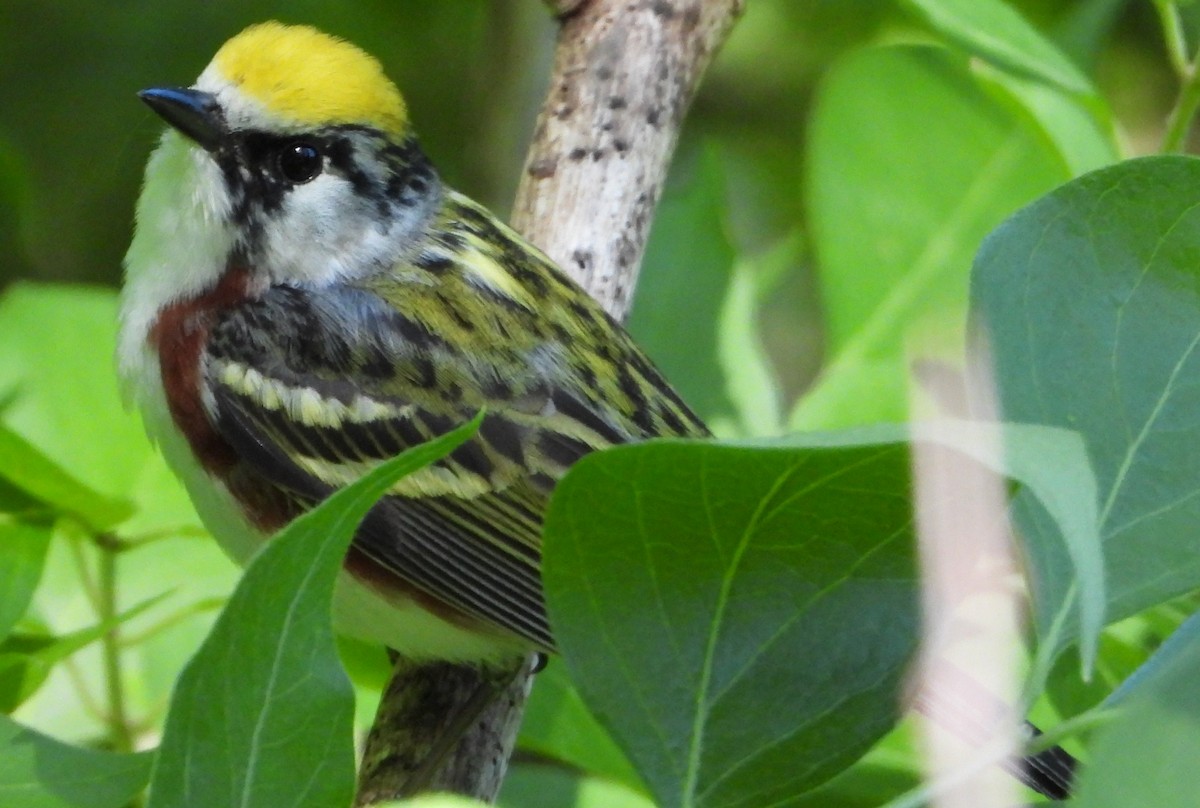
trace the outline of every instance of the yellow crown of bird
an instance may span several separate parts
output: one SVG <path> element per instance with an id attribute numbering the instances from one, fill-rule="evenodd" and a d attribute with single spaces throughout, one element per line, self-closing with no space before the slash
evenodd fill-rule
<path id="1" fill-rule="evenodd" d="M 223 77 L 274 115 L 299 124 L 316 125 L 351 122 L 372 126 L 394 136 L 401 136 L 409 126 L 406 106 L 398 89 L 386 76 L 378 60 L 352 44 L 308 26 L 286 25 L 272 21 L 251 26 L 225 43 L 213 59 L 213 64 Z"/>

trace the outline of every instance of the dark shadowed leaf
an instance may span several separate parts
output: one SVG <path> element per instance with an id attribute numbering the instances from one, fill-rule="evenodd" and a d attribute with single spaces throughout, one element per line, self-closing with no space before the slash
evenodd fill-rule
<path id="1" fill-rule="evenodd" d="M 757 806 L 785 802 L 846 767 L 893 725 L 899 679 L 915 643 L 916 623 L 908 454 L 905 444 L 755 448 L 676 442 L 622 447 L 586 458 L 574 467 L 555 492 L 545 528 L 545 579 L 551 616 L 572 677 L 589 707 L 622 746 L 660 805 Z"/>
<path id="2" fill-rule="evenodd" d="M 619 808 L 655 808 L 648 797 L 617 782 L 586 774 L 567 768 L 536 763 L 528 764 L 519 763 L 509 768 L 497 805 L 501 808 Z"/>
<path id="3" fill-rule="evenodd" d="M 561 660 L 553 659 L 544 671 L 539 673 L 523 718 L 519 740 L 519 748 L 565 763 L 582 771 L 621 782 L 633 789 L 645 789 L 638 776 L 607 732 L 590 713 L 571 683 Z"/>

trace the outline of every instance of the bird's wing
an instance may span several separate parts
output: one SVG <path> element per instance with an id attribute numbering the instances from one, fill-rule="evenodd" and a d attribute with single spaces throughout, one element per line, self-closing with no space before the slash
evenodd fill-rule
<path id="1" fill-rule="evenodd" d="M 478 434 L 442 460 L 401 480 L 361 527 L 353 543 L 356 550 L 409 585 L 462 612 L 516 634 L 545 649 L 553 648 L 539 584 L 540 534 L 546 498 L 555 481 L 580 455 L 630 437 L 550 371 L 493 357 L 462 357 L 369 291 L 348 287 L 316 292 L 278 286 L 259 299 L 226 312 L 212 330 L 205 355 L 205 395 L 215 428 L 251 468 L 282 492 L 303 502 L 314 503 L 405 449 L 447 432 L 486 409 Z"/>

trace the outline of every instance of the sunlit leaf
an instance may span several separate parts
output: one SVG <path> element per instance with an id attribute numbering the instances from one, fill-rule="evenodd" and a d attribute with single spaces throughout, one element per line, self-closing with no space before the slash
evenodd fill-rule
<path id="1" fill-rule="evenodd" d="M 0 475 L 28 494 L 62 512 L 77 515 L 97 531 L 107 529 L 129 517 L 134 507 L 128 501 L 104 495 L 79 482 L 68 472 L 15 432 L 0 423 Z"/>
<path id="2" fill-rule="evenodd" d="M 16 622 L 25 612 L 40 579 L 52 531 L 49 527 L 8 520 L 0 513 L 0 641 L 4 638 Z"/>
<path id="3" fill-rule="evenodd" d="M 85 647 L 97 641 L 112 629 L 130 620 L 161 602 L 170 593 L 165 593 L 142 602 L 114 617 L 76 631 L 58 636 L 48 634 L 31 636 L 12 635 L 0 648 L 0 711 L 9 712 L 32 695 L 47 679 L 55 665 Z"/>
<path id="4" fill-rule="evenodd" d="M 814 388 L 801 400 L 790 421 L 795 430 L 903 421 L 907 416 L 908 366 L 906 339 L 914 325 L 935 321 L 951 335 L 944 341 L 955 346 L 966 319 L 968 278 L 972 259 L 983 237 L 1009 213 L 1069 177 L 1065 164 L 1027 116 L 983 91 L 963 60 L 942 49 L 910 46 L 868 49 L 844 59 L 827 75 L 819 94 L 811 128 L 807 195 L 825 307 L 829 358 Z"/>
<path id="5" fill-rule="evenodd" d="M 108 496 L 125 497 L 153 451 L 137 418 L 123 408 L 113 363 L 117 317 L 116 295 L 111 289 L 20 283 L 7 288 L 0 297 L 0 390 L 13 389 L 15 398 L 5 412 L 5 422 L 83 484 Z"/>
<path id="6" fill-rule="evenodd" d="M 920 15 L 936 30 L 953 43 L 1000 66 L 1056 85 L 1070 92 L 1084 94 L 1094 93 L 1091 83 L 1065 55 L 1003 0 L 904 0 L 904 4 Z"/>

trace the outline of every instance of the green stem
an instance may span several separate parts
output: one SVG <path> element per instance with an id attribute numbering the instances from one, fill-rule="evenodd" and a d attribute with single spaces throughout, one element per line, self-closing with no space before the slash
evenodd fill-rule
<path id="1" fill-rule="evenodd" d="M 1029 744 L 1027 754 L 1036 754 L 1061 744 L 1067 739 L 1108 723 L 1118 714 L 1118 710 L 1113 708 L 1097 707 L 1062 722 L 1048 730 L 1043 731 L 1034 741 Z"/>
<path id="2" fill-rule="evenodd" d="M 71 550 L 83 590 L 94 610 L 99 613 L 101 606 L 101 594 L 91 571 L 89 561 L 85 552 L 83 541 L 71 537 L 67 543 Z"/>
<path id="3" fill-rule="evenodd" d="M 121 752 L 132 752 L 134 745 L 125 700 L 125 695 L 121 675 L 121 645 L 118 626 L 114 624 L 104 635 L 101 642 L 108 703 L 107 707 L 109 730 L 114 750 Z M 102 621 L 114 621 L 117 615 L 116 566 L 120 545 L 111 536 L 99 536 L 96 541 L 100 556 L 99 567 L 99 616 Z"/>
<path id="4" fill-rule="evenodd" d="M 1175 3 L 1156 2 L 1163 25 L 1171 62 L 1181 82 L 1181 86 L 1178 99 L 1168 118 L 1167 129 L 1161 149 L 1164 154 L 1183 151 L 1192 122 L 1200 103 L 1200 70 L 1196 69 L 1200 61 L 1200 49 L 1190 61 L 1185 54 L 1186 47 Z"/>
<path id="5" fill-rule="evenodd" d="M 140 632 L 123 638 L 121 644 L 127 647 L 139 645 L 152 637 L 204 612 L 219 610 L 226 602 L 228 598 L 220 597 L 213 597 L 199 600 Z"/>
<path id="6" fill-rule="evenodd" d="M 1192 67 L 1189 75 L 1181 90 L 1179 98 L 1168 119 L 1167 131 L 1161 147 L 1162 153 L 1182 152 L 1194 116 L 1200 103 L 1200 74 Z"/>
<path id="7" fill-rule="evenodd" d="M 1164 39 L 1170 62 L 1177 76 L 1182 80 L 1186 80 L 1190 69 L 1187 53 L 1186 39 L 1176 3 L 1168 0 L 1155 0 L 1154 4 L 1158 12 L 1164 35 Z"/>
<path id="8" fill-rule="evenodd" d="M 148 532 L 143 534 L 117 539 L 119 552 L 125 552 L 168 539 L 177 538 L 208 538 L 211 534 L 202 528 L 194 526 L 181 526 Z"/>

